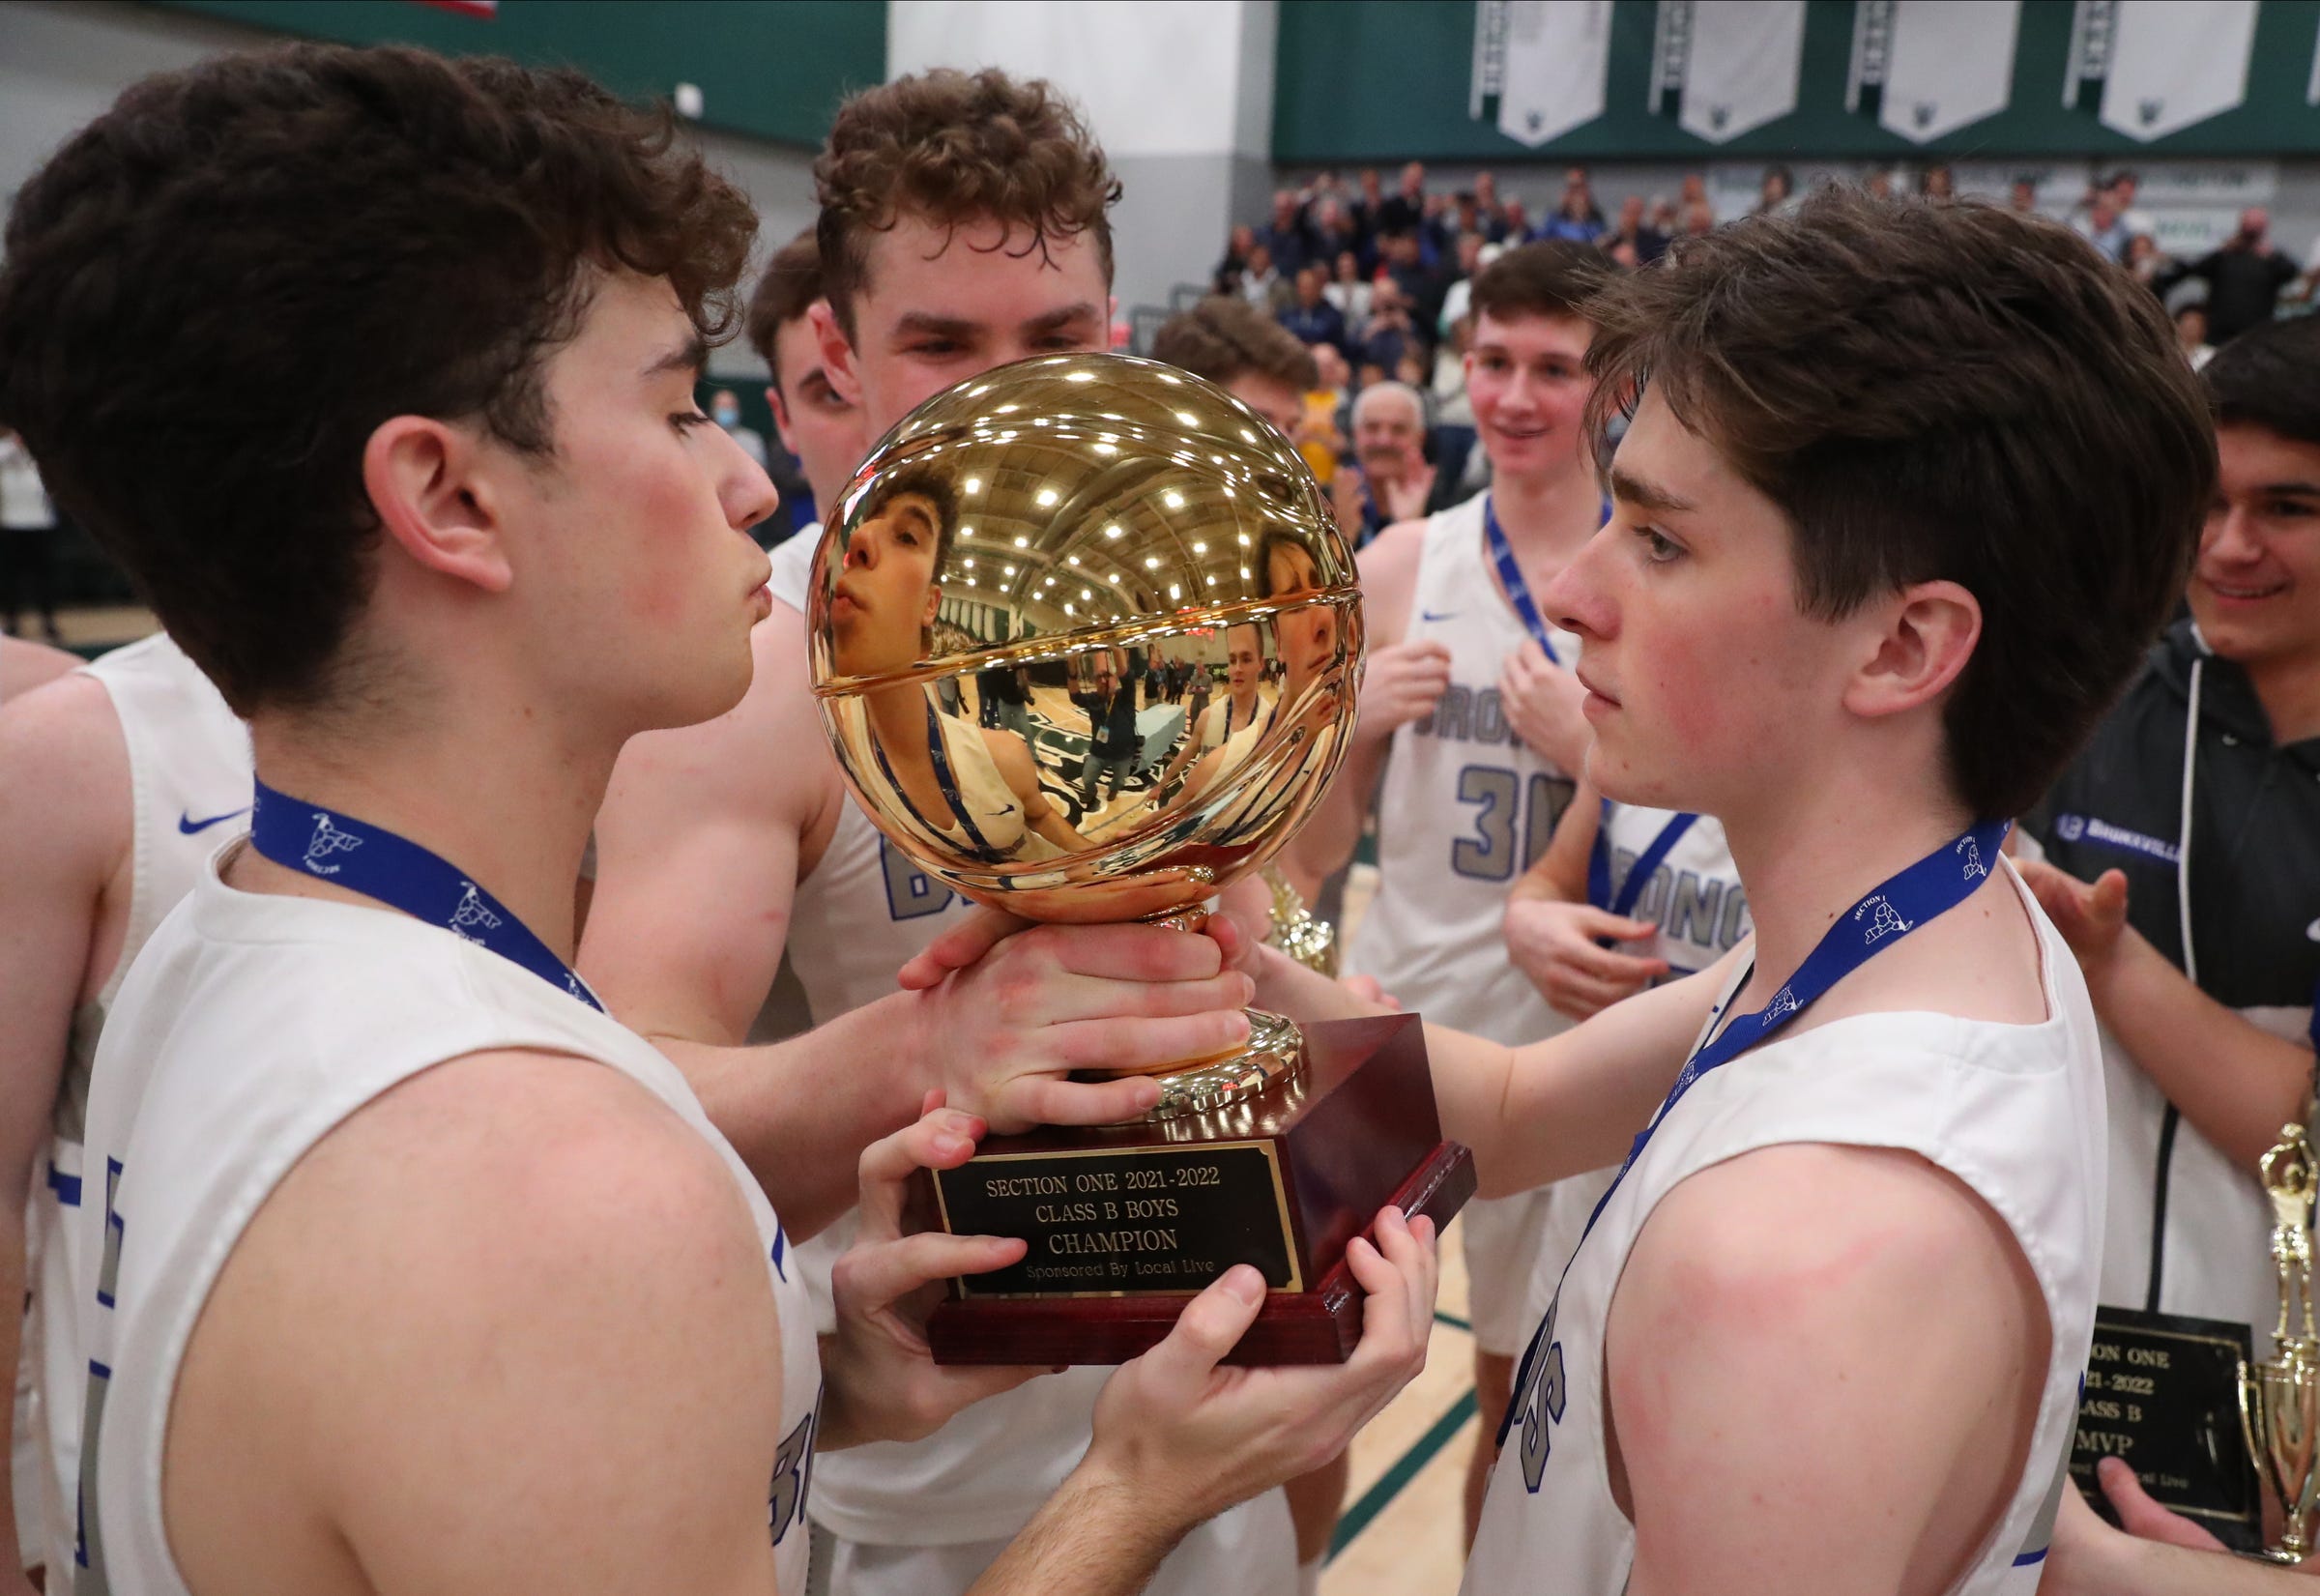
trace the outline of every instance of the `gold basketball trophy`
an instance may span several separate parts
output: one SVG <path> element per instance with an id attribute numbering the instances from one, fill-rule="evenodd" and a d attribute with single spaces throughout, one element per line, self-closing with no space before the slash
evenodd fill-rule
<path id="1" fill-rule="evenodd" d="M 1223 390 L 1171 366 L 1123 356 L 1041 356 L 976 376 L 930 399 L 891 430 L 839 496 L 815 563 L 807 608 L 813 685 L 845 778 L 869 818 L 933 883 L 1027 918 L 1055 922 L 1149 920 L 1196 927 L 1222 887 L 1264 863 L 1318 804 L 1346 749 L 1362 656 L 1361 606 L 1352 558 L 1311 470 L 1289 441 Z M 1263 1270 L 1272 1294 L 1234 1356 L 1246 1362 L 1338 1361 L 1358 1338 L 1360 1294 L 1342 1257 L 1386 1202 L 1445 1223 L 1474 1187 L 1466 1149 L 1442 1140 L 1414 1016 L 1299 1028 L 1253 1010 L 1249 1044 L 1223 1059 L 1152 1059 L 1161 1104 L 1136 1124 L 992 1136 L 969 1164 L 922 1182 L 927 1221 L 957 1232 L 1025 1236 L 1030 1252 L 1017 1266 L 957 1281 L 927 1327 L 937 1359 L 952 1362 L 1113 1362 L 1136 1355 L 1166 1335 L 1185 1298 L 1241 1261 Z M 1187 664 L 1224 682 L 1196 723 L 1161 667 Z M 1319 958 L 1316 933 L 1283 902 L 1298 951 Z"/>
<path id="2" fill-rule="evenodd" d="M 2320 1191 L 2320 1175 L 2305 1126 L 2291 1122 L 2258 1166 L 2275 1212 L 2271 1248 L 2277 1275 L 2279 1305 L 2274 1358 L 2241 1367 L 2240 1409 L 2246 1442 L 2283 1513 L 2280 1539 L 2260 1555 L 2279 1563 L 2299 1563 L 2313 1551 L 2312 1516 L 2320 1494 L 2320 1334 L 2315 1333 L 2312 1281 L 2314 1202 Z"/>

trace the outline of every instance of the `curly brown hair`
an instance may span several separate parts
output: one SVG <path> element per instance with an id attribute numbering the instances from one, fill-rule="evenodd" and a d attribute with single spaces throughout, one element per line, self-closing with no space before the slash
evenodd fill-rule
<path id="1" fill-rule="evenodd" d="M 746 342 L 765 360 L 776 388 L 781 383 L 775 345 L 780 329 L 804 317 L 814 301 L 825 297 L 826 289 L 816 230 L 807 227 L 772 255 L 748 303 L 744 322 Z"/>
<path id="2" fill-rule="evenodd" d="M 0 415 L 24 435 L 61 500 L 123 565 L 164 624 L 238 711 L 331 707 L 362 685 L 345 644 L 373 582 L 379 531 L 362 479 L 362 454 L 377 426 L 399 414 L 477 421 L 515 450 L 554 454 L 542 363 L 576 332 L 604 273 L 665 279 L 705 340 L 725 336 L 756 223 L 747 198 L 676 139 L 669 116 L 636 111 L 581 75 L 483 57 L 450 61 L 414 49 L 293 44 L 145 78 L 61 148 L 16 196 L 0 271 Z"/>
<path id="3" fill-rule="evenodd" d="M 1166 321 L 1153 337 L 1152 357 L 1223 386 L 1254 370 L 1303 392 L 1318 387 L 1319 380 L 1313 352 L 1277 321 L 1239 298 L 1211 296 Z"/>
<path id="4" fill-rule="evenodd" d="M 1594 247 L 1562 241 L 1543 241 L 1507 249 L 1472 277 L 1469 308 L 1477 319 L 1486 314 L 1501 321 L 1515 317 L 1583 317 L 1585 302 L 1606 283 L 1614 271 L 1606 255 Z"/>
<path id="5" fill-rule="evenodd" d="M 826 294 L 841 326 L 853 336 L 853 301 L 866 286 L 870 234 L 890 230 L 907 215 L 948 228 L 988 218 L 1029 235 L 1018 252 L 1045 254 L 1050 239 L 1091 233 L 1106 284 L 1113 274 L 1113 244 L 1108 213 L 1122 189 L 1078 111 L 1045 79 L 1018 80 L 994 68 L 971 73 L 936 68 L 856 94 L 841 106 L 814 172 L 821 212 L 817 226 Z"/>
<path id="6" fill-rule="evenodd" d="M 1759 215 L 1682 244 L 1656 269 L 1621 276 L 1590 303 L 1591 435 L 1648 389 L 1787 517 L 1801 610 L 1828 621 L 1911 583 L 1952 579 L 1975 595 L 1983 632 L 1944 709 L 1951 781 L 1978 819 L 2017 816 L 2042 796 L 2128 681 L 2178 602 L 2218 472 L 2211 410 L 2157 299 L 2064 225 L 1978 203 L 1890 199 L 1831 188 L 1787 216 Z"/>

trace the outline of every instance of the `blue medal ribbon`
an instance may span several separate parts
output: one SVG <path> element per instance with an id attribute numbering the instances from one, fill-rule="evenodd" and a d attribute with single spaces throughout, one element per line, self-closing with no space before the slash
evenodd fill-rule
<path id="1" fill-rule="evenodd" d="M 1995 821 L 1972 827 L 1880 885 L 1840 916 L 1793 974 L 1760 1009 L 1715 1030 L 1721 1011 L 1711 1016 L 1709 1037 L 1689 1057 L 1659 1110 L 1633 1143 L 1624 1163 L 1589 1215 L 1573 1259 L 1658 1128 L 1696 1080 L 1770 1037 L 1844 977 L 1916 929 L 1966 900 L 1986 878 L 2013 822 Z M 1535 1332 L 1527 1348 L 1495 1439 L 1503 1447 L 1522 1402 L 1541 1339 Z"/>
<path id="2" fill-rule="evenodd" d="M 1588 882 L 1588 903 L 1622 918 L 1630 915 L 1640 895 L 1675 845 L 1699 818 L 1689 812 L 1676 812 L 1634 863 L 1614 898 L 1610 885 L 1611 861 L 1608 831 L 1612 810 L 1611 799 L 1603 799 L 1597 833 L 1590 852 Z M 1600 945 L 1610 945 L 1610 940 L 1600 940 Z"/>
<path id="3" fill-rule="evenodd" d="M 1005 863 L 1007 856 L 987 841 L 970 815 L 948 763 L 936 710 L 931 701 L 925 705 L 930 755 L 939 789 L 963 828 L 974 856 L 982 863 Z M 881 770 L 893 791 L 919 825 L 938 838 L 943 836 L 943 830 L 922 815 L 889 764 L 874 730 L 865 731 Z"/>
<path id="4" fill-rule="evenodd" d="M 1484 527 L 1488 553 L 1507 597 L 1529 635 L 1537 642 L 1551 663 L 1562 664 L 1552 641 L 1550 630 L 1531 595 L 1507 537 L 1495 514 L 1494 495 L 1486 494 Z M 1609 522 L 1611 508 L 1608 501 L 1602 506 L 1602 522 Z"/>
<path id="5" fill-rule="evenodd" d="M 393 832 L 320 805 L 288 797 L 257 781 L 249 839 L 258 854 L 279 865 L 327 880 L 497 953 L 602 1013 L 603 1004 L 569 967 L 499 900 L 435 853 Z"/>

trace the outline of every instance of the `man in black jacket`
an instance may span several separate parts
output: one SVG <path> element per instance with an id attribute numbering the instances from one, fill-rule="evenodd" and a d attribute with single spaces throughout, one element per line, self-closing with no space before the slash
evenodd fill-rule
<path id="1" fill-rule="evenodd" d="M 1139 751 L 1134 686 L 1122 681 L 1109 660 L 1097 668 L 1095 690 L 1072 695 L 1073 702 L 1088 713 L 1091 725 L 1090 740 L 1081 777 L 1083 810 L 1094 809 L 1099 775 L 1109 773 L 1115 798 L 1134 775 Z"/>
<path id="2" fill-rule="evenodd" d="M 2280 292 L 2301 274 L 2300 266 L 2270 243 L 2268 213 L 2259 207 L 2243 212 L 2240 230 L 2232 239 L 2198 261 L 2161 274 L 2155 284 L 2162 291 L 2187 277 L 2198 277 L 2209 283 L 2209 341 L 2218 348 L 2247 330 L 2272 321 Z"/>

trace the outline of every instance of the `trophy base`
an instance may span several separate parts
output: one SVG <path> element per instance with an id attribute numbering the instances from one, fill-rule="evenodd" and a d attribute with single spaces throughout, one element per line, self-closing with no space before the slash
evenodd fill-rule
<path id="1" fill-rule="evenodd" d="M 1388 1202 L 1443 1227 L 1476 1189 L 1470 1152 L 1441 1138 L 1418 1018 L 1400 1015 L 1306 1027 L 1299 1067 L 1257 1092 L 1217 1106 L 1114 1127 L 1045 1127 L 1017 1136 L 990 1138 L 966 1166 L 920 1176 L 920 1216 L 955 1233 L 1025 1236 L 1030 1250 L 1020 1264 L 958 1281 L 928 1320 L 926 1338 L 939 1364 L 1058 1365 L 1121 1363 L 1164 1339 L 1189 1297 L 1239 1262 L 1259 1266 L 1271 1289 L 1256 1321 L 1226 1361 L 1253 1365 L 1343 1362 L 1358 1341 L 1363 1294 L 1343 1256 Z"/>

